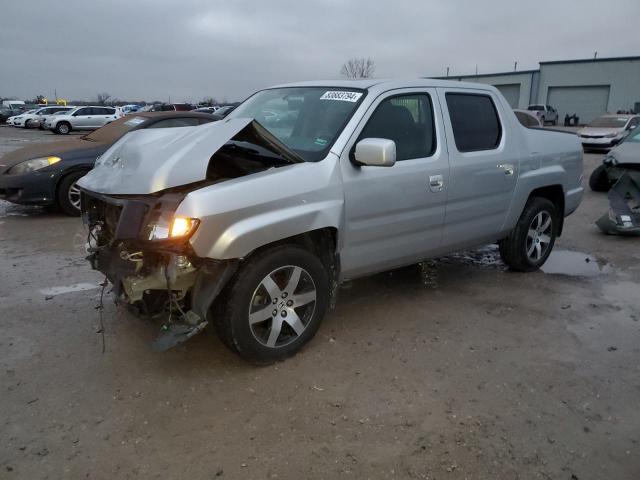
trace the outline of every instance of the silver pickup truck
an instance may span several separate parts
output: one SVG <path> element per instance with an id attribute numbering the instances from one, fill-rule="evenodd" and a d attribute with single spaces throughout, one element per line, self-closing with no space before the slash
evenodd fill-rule
<path id="1" fill-rule="evenodd" d="M 422 79 L 405 81 L 376 80 L 308 82 L 274 87 L 255 93 L 223 120 L 203 126 L 130 132 L 99 158 L 94 169 L 81 180 L 83 218 L 89 229 L 89 260 L 94 268 L 104 273 L 112 284 L 116 300 L 132 307 L 142 315 L 165 319 L 155 347 L 165 349 L 196 334 L 210 324 L 226 345 L 253 362 L 269 362 L 292 354 L 313 337 L 341 282 L 474 246 L 497 242 L 504 262 L 517 271 L 534 271 L 544 263 L 563 227 L 564 218 L 578 208 L 582 195 L 582 147 L 575 135 L 522 127 L 504 98 L 492 86 Z"/>

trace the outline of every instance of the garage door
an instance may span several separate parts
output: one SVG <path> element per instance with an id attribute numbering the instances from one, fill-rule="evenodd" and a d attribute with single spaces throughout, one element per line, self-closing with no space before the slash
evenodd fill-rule
<path id="1" fill-rule="evenodd" d="M 607 112 L 610 86 L 573 86 L 571 87 L 549 87 L 547 99 L 547 103 L 558 110 L 559 118 L 559 122 L 562 123 L 566 114 L 570 115 L 577 114 L 581 124 L 590 122 L 594 118 Z"/>
<path id="2" fill-rule="evenodd" d="M 500 91 L 512 108 L 518 108 L 519 104 L 520 90 L 520 84 L 505 84 L 503 85 L 495 85 L 498 90 Z"/>

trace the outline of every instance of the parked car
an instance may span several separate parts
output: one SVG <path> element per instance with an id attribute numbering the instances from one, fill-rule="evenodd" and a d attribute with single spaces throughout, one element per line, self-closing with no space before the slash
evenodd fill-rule
<path id="1" fill-rule="evenodd" d="M 204 113 L 215 114 L 219 109 L 220 111 L 220 107 L 200 107 L 193 110 L 194 111 Z"/>
<path id="2" fill-rule="evenodd" d="M 8 118 L 14 115 L 13 111 L 8 107 L 6 107 L 2 106 L 1 108 L 0 106 L 0 123 L 6 123 Z"/>
<path id="3" fill-rule="evenodd" d="M 210 115 L 188 112 L 160 112 L 156 113 L 143 113 L 121 118 L 86 135 L 68 140 L 41 144 L 34 144 L 6 154 L 0 158 L 0 199 L 19 204 L 42 205 L 56 205 L 69 215 L 78 215 L 80 211 L 80 195 L 76 185 L 77 180 L 93 167 L 96 158 L 102 154 L 115 142 L 129 131 L 145 129 L 156 129 L 174 127 L 195 126 L 214 121 L 219 118 Z"/>
<path id="4" fill-rule="evenodd" d="M 57 115 L 49 117 L 45 123 L 45 128 L 59 134 L 67 134 L 73 130 L 95 130 L 121 117 L 123 113 L 115 107 L 91 106 L 82 106 L 71 110 L 62 115 Z"/>
<path id="5" fill-rule="evenodd" d="M 581 140 L 583 147 L 591 149 L 608 149 L 620 143 L 626 135 L 640 124 L 640 115 L 617 114 L 615 115 L 604 115 L 597 118 L 577 132 Z"/>
<path id="6" fill-rule="evenodd" d="M 192 105 L 185 103 L 175 103 L 171 104 L 156 104 L 152 105 L 148 111 L 189 111 L 193 109 Z"/>
<path id="7" fill-rule="evenodd" d="M 24 115 L 29 115 L 34 113 L 38 110 L 36 109 L 33 109 L 15 114 L 7 118 L 6 123 L 13 126 L 19 126 L 22 121 Z"/>
<path id="8" fill-rule="evenodd" d="M 69 112 L 78 107 L 72 106 L 57 106 L 58 111 L 50 112 L 40 115 L 38 123 L 38 128 L 41 130 L 45 130 L 45 124 L 52 116 L 65 115 Z"/>
<path id="9" fill-rule="evenodd" d="M 140 105 L 132 104 L 128 104 L 121 107 L 123 114 L 126 115 L 137 112 L 138 111 L 142 108 Z"/>
<path id="10" fill-rule="evenodd" d="M 406 82 L 371 80 L 291 84 L 261 91 L 250 97 L 222 121 L 195 129 L 132 132 L 104 153 L 92 171 L 78 182 L 82 195 L 83 217 L 89 228 L 91 266 L 107 275 L 117 299 L 148 315 L 175 312 L 163 326 L 155 347 L 164 350 L 195 335 L 211 322 L 226 345 L 251 361 L 268 362 L 291 355 L 314 336 L 340 282 L 474 246 L 498 241 L 501 256 L 510 267 L 519 271 L 536 271 L 546 260 L 567 216 L 577 209 L 582 197 L 582 149 L 575 134 L 522 128 L 508 103 L 494 86 L 425 79 Z M 296 118 L 286 127 L 270 128 L 255 118 L 275 109 L 280 116 Z"/>
<path id="11" fill-rule="evenodd" d="M 558 114 L 557 110 L 553 107 L 549 105 L 534 104 L 528 106 L 527 110 L 534 112 L 536 114 L 543 124 L 543 125 L 549 123 L 553 125 L 558 125 Z"/>
<path id="12" fill-rule="evenodd" d="M 616 146 L 610 150 L 603 160 L 601 165 L 596 168 L 592 173 L 589 180 L 590 188 L 594 191 L 607 191 L 619 180 L 622 175 L 630 170 L 640 171 L 640 129 L 634 129 Z"/>
<path id="13" fill-rule="evenodd" d="M 528 128 L 539 127 L 543 126 L 541 119 L 536 115 L 530 111 L 526 110 L 514 109 L 514 112 L 519 122 L 524 126 Z"/>
<path id="14" fill-rule="evenodd" d="M 48 107 L 43 107 L 33 111 L 25 113 L 15 117 L 13 125 L 17 127 L 30 128 L 40 127 L 43 118 L 58 112 L 66 112 L 72 109 L 74 107 L 56 106 L 50 106 Z"/>
<path id="15" fill-rule="evenodd" d="M 214 113 L 217 115 L 223 117 L 225 117 L 230 113 L 237 107 L 233 106 L 222 106 Z"/>
<path id="16" fill-rule="evenodd" d="M 16 100 L 3 100 L 2 103 L 2 107 L 8 108 L 12 110 L 23 110 L 27 107 L 24 101 Z"/>

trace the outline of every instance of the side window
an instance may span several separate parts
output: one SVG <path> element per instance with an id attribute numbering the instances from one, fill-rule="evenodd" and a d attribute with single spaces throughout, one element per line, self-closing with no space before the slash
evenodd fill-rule
<path id="1" fill-rule="evenodd" d="M 104 115 L 114 115 L 115 113 L 115 109 L 113 108 L 103 108 L 100 110 L 104 111 L 101 113 Z"/>
<path id="2" fill-rule="evenodd" d="M 194 126 L 199 125 L 199 119 L 195 118 L 172 118 L 158 121 L 147 128 L 162 128 L 179 127 Z"/>
<path id="3" fill-rule="evenodd" d="M 633 117 L 629 123 L 629 127 L 637 127 L 640 122 L 640 118 L 636 117 Z"/>
<path id="4" fill-rule="evenodd" d="M 398 161 L 432 156 L 436 146 L 432 104 L 430 96 L 426 94 L 411 94 L 391 97 L 384 100 L 378 105 L 360 134 L 358 140 L 366 138 L 383 138 L 393 140 L 396 145 L 396 157 Z"/>
<path id="5" fill-rule="evenodd" d="M 491 97 L 487 95 L 460 93 L 446 93 L 446 100 L 448 108 L 456 146 L 459 152 L 470 152 L 495 149 L 499 145 L 502 131 L 498 115 Z"/>
<path id="6" fill-rule="evenodd" d="M 74 115 L 75 116 L 86 116 L 91 114 L 91 109 L 86 107 L 78 110 Z"/>

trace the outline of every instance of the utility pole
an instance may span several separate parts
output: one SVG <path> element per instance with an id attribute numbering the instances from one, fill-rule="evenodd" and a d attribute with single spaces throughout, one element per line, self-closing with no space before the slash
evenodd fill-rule
<path id="1" fill-rule="evenodd" d="M 478 74 L 478 66 L 476 63 L 475 70 L 475 75 L 477 78 Z"/>
<path id="2" fill-rule="evenodd" d="M 446 77 L 450 77 L 449 76 L 450 67 L 448 65 L 446 68 Z"/>
<path id="3" fill-rule="evenodd" d="M 593 59 L 595 60 L 597 57 L 598 52 L 596 51 L 595 50 Z"/>
<path id="4" fill-rule="evenodd" d="M 517 66 L 518 62 L 516 61 L 515 60 L 514 67 L 514 72 L 517 71 Z"/>

